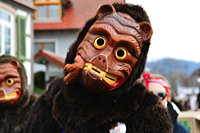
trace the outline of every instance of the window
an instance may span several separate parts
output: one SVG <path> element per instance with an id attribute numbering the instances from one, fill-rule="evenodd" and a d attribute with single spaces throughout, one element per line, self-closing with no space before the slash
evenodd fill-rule
<path id="1" fill-rule="evenodd" d="M 45 49 L 52 52 L 55 52 L 55 47 L 54 43 L 46 43 L 45 45 Z"/>
<path id="2" fill-rule="evenodd" d="M 10 54 L 11 48 L 11 31 L 10 33 L 11 29 L 7 27 L 6 26 L 4 32 L 5 30 L 5 52 L 6 54 Z"/>
<path id="3" fill-rule="evenodd" d="M 40 5 L 42 6 L 38 6 L 38 18 L 46 18 L 47 14 L 47 6 L 45 5 Z"/>
<path id="4" fill-rule="evenodd" d="M 0 11 L 0 19 L 6 21 L 6 22 L 10 22 L 11 20 L 11 14 L 8 12 L 2 9 Z"/>
<path id="5" fill-rule="evenodd" d="M 52 52 L 55 52 L 55 43 L 53 42 L 40 42 L 42 43 L 37 42 L 37 44 L 36 42 L 34 48 L 35 46 L 34 51 L 34 53 L 37 53 L 40 49 L 44 49 Z"/>
<path id="6" fill-rule="evenodd" d="M 38 43 L 36 43 L 34 47 L 34 54 L 37 53 L 41 48 L 42 50 L 42 45 Z"/>
<path id="7" fill-rule="evenodd" d="M 14 16 L 9 12 L 5 10 L 0 8 L 0 54 L 13 54 L 12 48 L 14 44 L 13 43 L 14 36 L 13 32 L 14 32 L 13 30 Z"/>
<path id="8" fill-rule="evenodd" d="M 53 17 L 58 17 L 58 5 L 49 5 L 49 17 L 55 18 Z"/>
<path id="9" fill-rule="evenodd" d="M 35 13 L 35 19 L 42 20 L 50 20 L 61 19 L 62 9 L 60 8 L 62 8 L 61 4 L 61 0 L 35 0 L 35 6 L 37 9 L 37 11 Z"/>

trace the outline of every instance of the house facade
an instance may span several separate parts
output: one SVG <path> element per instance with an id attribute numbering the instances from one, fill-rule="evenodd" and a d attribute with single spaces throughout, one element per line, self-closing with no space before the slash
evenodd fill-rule
<path id="1" fill-rule="evenodd" d="M 30 90 L 32 90 L 33 80 L 33 64 L 33 51 L 32 53 L 33 47 L 33 28 L 32 23 L 34 12 L 34 8 L 33 1 L 31 0 L 0 0 L 0 55 L 4 54 L 8 54 L 16 57 L 20 59 L 23 63 L 25 67 L 27 73 L 28 81 L 28 86 Z"/>
<path id="2" fill-rule="evenodd" d="M 35 7 L 36 9 L 34 23 L 34 31 L 35 35 L 34 46 L 34 53 L 38 55 L 41 49 L 49 50 L 47 51 L 54 53 L 54 56 L 59 56 L 65 58 L 69 47 L 75 40 L 77 38 L 79 30 L 83 27 L 86 21 L 90 18 L 94 16 L 99 5 L 108 3 L 112 3 L 117 2 L 122 3 L 126 1 L 122 0 L 82 0 L 84 1 L 76 0 L 34 0 Z M 51 79 L 55 77 L 63 75 L 63 66 L 57 65 L 56 61 L 52 61 L 42 55 L 35 57 L 34 71 L 35 73 L 45 71 L 45 82 L 47 82 Z M 64 59 L 63 64 L 64 66 Z"/>

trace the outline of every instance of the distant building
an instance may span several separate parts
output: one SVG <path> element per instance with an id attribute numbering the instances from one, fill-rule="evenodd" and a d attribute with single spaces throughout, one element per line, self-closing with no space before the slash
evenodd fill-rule
<path id="1" fill-rule="evenodd" d="M 197 96 L 200 92 L 200 68 L 198 69 L 196 69 L 188 79 L 189 80 L 188 85 L 189 85 L 188 87 L 184 87 L 179 85 L 177 88 L 178 96 L 176 97 L 178 101 L 179 100 L 183 100 L 188 101 L 188 105 L 187 109 L 190 110 L 195 111 L 197 108 Z"/>
<path id="2" fill-rule="evenodd" d="M 196 86 L 199 87 L 200 90 L 200 68 L 199 68 L 197 69 L 192 73 L 191 78 L 192 82 L 192 86 Z"/>
<path id="3" fill-rule="evenodd" d="M 4 54 L 8 54 L 19 58 L 23 63 L 25 67 L 27 73 L 28 79 L 28 85 L 30 89 L 32 89 L 33 81 L 33 65 L 32 67 L 33 59 L 33 30 L 32 21 L 34 13 L 34 8 L 33 1 L 31 0 L 0 0 L 0 55 Z"/>
<path id="4" fill-rule="evenodd" d="M 64 65 L 64 59 L 68 50 L 69 46 L 73 43 L 78 35 L 79 30 L 83 27 L 85 23 L 90 17 L 94 16 L 98 7 L 102 4 L 109 3 L 119 2 L 121 3 L 126 1 L 124 0 L 52 0 L 34 0 L 34 3 L 36 10 L 34 17 L 35 18 L 34 23 L 35 42 L 34 43 L 34 53 L 38 56 L 35 56 L 35 60 L 34 71 L 36 73 L 43 71 L 45 71 L 45 82 L 47 82 L 53 78 L 57 76 L 63 76 L 63 66 L 58 64 L 58 60 L 50 60 L 51 56 L 59 57 L 59 60 L 63 57 L 63 63 Z M 48 57 L 43 54 L 48 51 Z M 41 49 L 46 49 L 42 52 Z"/>

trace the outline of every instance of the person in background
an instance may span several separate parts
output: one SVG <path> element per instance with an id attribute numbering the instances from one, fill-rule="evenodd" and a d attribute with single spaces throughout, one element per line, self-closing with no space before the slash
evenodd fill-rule
<path id="1" fill-rule="evenodd" d="M 26 72 L 24 66 L 20 60 L 12 56 L 8 55 L 1 55 L 0 58 L 0 133 L 21 133 L 23 132 L 26 121 L 29 115 L 30 110 L 33 104 L 37 97 L 29 92 L 27 82 L 27 77 Z"/>
<path id="2" fill-rule="evenodd" d="M 174 127 L 174 133 L 190 133 L 190 132 L 185 126 L 178 122 L 177 123 L 177 118 L 180 111 L 176 105 L 172 102 L 171 101 L 171 94 L 170 85 L 166 78 L 164 76 L 160 75 L 158 75 L 150 73 L 145 73 L 141 76 L 143 76 L 143 78 L 142 80 L 147 89 L 152 92 L 159 97 L 161 104 L 167 108 L 170 114 Z"/>
<path id="3" fill-rule="evenodd" d="M 199 92 L 197 96 L 197 111 L 200 111 L 200 91 Z M 200 88 L 198 89 L 200 90 Z"/>

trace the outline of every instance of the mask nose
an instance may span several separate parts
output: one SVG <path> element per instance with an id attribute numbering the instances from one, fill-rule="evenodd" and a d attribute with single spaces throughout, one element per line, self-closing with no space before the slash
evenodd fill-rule
<path id="1" fill-rule="evenodd" d="M 100 55 L 99 55 L 92 59 L 91 62 L 93 64 L 99 68 L 104 71 L 106 71 L 108 66 L 107 63 L 108 63 L 107 60 L 107 56 L 106 56 L 102 54 Z"/>
<path id="2" fill-rule="evenodd" d="M 3 87 L 1 87 L 0 90 L 0 96 L 3 96 L 11 94 L 13 91 L 11 89 Z"/>
<path id="3" fill-rule="evenodd" d="M 0 96 L 4 96 L 5 95 L 4 91 L 0 89 Z"/>

